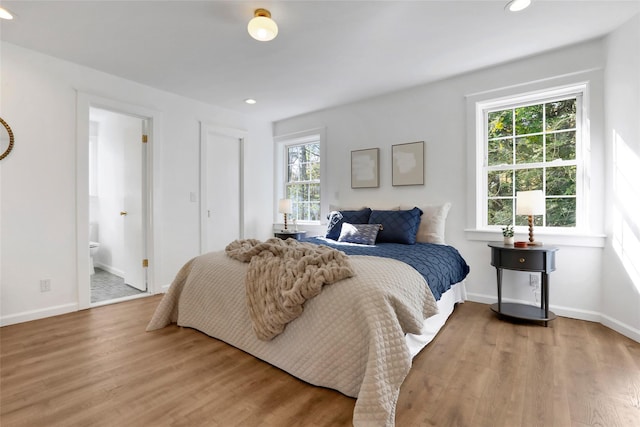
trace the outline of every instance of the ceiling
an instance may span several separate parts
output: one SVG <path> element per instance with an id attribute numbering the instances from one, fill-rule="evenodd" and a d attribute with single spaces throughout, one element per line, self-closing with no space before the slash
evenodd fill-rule
<path id="1" fill-rule="evenodd" d="M 615 29 L 640 11 L 640 0 L 614 1 L 554 1 L 534 0 L 531 7 L 520 13 L 505 12 L 504 7 L 508 0 L 442 1 L 243 1 L 39 1 L 2 1 L 2 5 L 17 16 L 13 21 L 1 21 L 0 32 L 2 40 L 147 85 L 228 109 L 274 121 L 415 86 L 602 36 Z M 279 27 L 279 36 L 271 42 L 259 42 L 249 36 L 246 28 L 255 8 L 268 8 Z M 256 98 L 256 105 L 244 104 L 245 98 Z"/>

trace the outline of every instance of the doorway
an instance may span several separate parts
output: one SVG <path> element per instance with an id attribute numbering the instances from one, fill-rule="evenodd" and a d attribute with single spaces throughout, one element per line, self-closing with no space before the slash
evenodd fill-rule
<path id="1" fill-rule="evenodd" d="M 157 256 L 154 215 L 158 201 L 154 191 L 154 183 L 157 182 L 156 173 L 159 169 L 159 157 L 154 154 L 154 140 L 160 136 L 161 113 L 155 110 L 110 99 L 78 91 L 76 101 L 77 123 L 76 156 L 76 245 L 77 263 L 78 309 L 85 309 L 105 304 L 151 295 L 158 291 L 155 281 L 155 265 L 159 263 Z M 115 113 L 135 119 L 138 136 L 135 146 L 141 150 L 140 161 L 139 185 L 135 183 L 129 187 L 139 194 L 141 206 L 132 208 L 123 204 L 112 213 L 123 221 L 141 216 L 142 237 L 125 246 L 136 251 L 142 250 L 145 255 L 141 260 L 138 255 L 125 257 L 130 262 L 135 264 L 135 268 L 123 267 L 121 277 L 124 282 L 130 277 L 126 272 L 137 270 L 136 274 L 140 275 L 140 268 L 144 277 L 143 282 L 146 290 L 134 295 L 91 303 L 91 280 L 95 265 L 92 269 L 90 242 L 97 237 L 98 244 L 106 233 L 98 227 L 97 233 L 90 236 L 92 199 L 100 189 L 100 182 L 90 175 L 91 163 L 99 160 L 100 150 L 90 150 L 91 140 L 101 133 L 91 122 L 91 109 Z M 142 142 L 142 133 L 147 136 L 146 143 Z M 130 161 L 136 156 L 127 154 Z M 128 177 L 121 180 L 132 180 Z M 119 214 L 126 211 L 126 215 Z"/>
<path id="2" fill-rule="evenodd" d="M 89 231 L 91 294 L 91 304 L 100 304 L 146 293 L 148 289 L 146 273 L 146 246 L 145 231 L 147 227 L 146 197 L 147 191 L 146 175 L 147 151 L 144 137 L 148 124 L 145 118 L 91 106 L 89 113 Z"/>

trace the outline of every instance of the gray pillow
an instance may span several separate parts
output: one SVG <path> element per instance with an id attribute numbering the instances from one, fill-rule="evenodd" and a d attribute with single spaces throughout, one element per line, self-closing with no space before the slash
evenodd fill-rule
<path id="1" fill-rule="evenodd" d="M 342 225 L 340 235 L 338 239 L 339 242 L 344 242 L 368 245 L 374 245 L 381 226 L 380 224 L 352 224 L 344 222 Z"/>

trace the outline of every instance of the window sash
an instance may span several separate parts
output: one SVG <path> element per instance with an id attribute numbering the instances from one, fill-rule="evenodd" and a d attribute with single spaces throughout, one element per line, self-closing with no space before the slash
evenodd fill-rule
<path id="1" fill-rule="evenodd" d="M 305 223 L 320 223 L 321 199 L 320 200 L 321 173 L 321 164 L 322 160 L 320 150 L 320 138 L 314 138 L 300 142 L 285 145 L 284 154 L 284 163 L 285 168 L 284 175 L 285 179 L 284 186 L 284 191 L 285 197 L 289 197 L 290 192 L 289 189 L 294 186 L 301 186 L 306 188 L 303 191 L 303 197 L 297 198 L 291 198 L 293 211 L 292 217 L 294 221 Z M 317 155 L 318 161 L 307 161 L 295 163 L 290 163 L 290 150 L 300 147 L 305 147 L 309 145 L 317 145 Z M 291 179 L 291 165 L 313 165 L 318 164 L 318 179 L 304 180 L 299 180 Z M 317 190 L 318 200 L 311 200 L 311 186 L 318 186 Z"/>
<path id="2" fill-rule="evenodd" d="M 585 148 L 583 138 L 584 121 L 583 106 L 583 95 L 586 89 L 583 84 L 575 87 L 549 91 L 547 94 L 532 94 L 519 97 L 513 97 L 509 100 L 499 100 L 478 103 L 476 107 L 478 120 L 482 119 L 482 123 L 476 123 L 478 134 L 481 140 L 477 142 L 477 149 L 481 150 L 481 166 L 478 170 L 479 176 L 477 181 L 478 187 L 480 222 L 481 227 L 497 227 L 497 225 L 489 225 L 489 200 L 512 200 L 512 208 L 511 223 L 516 224 L 515 206 L 516 188 L 515 174 L 518 170 L 533 169 L 541 169 L 543 189 L 545 200 L 550 199 L 575 198 L 575 226 L 549 226 L 554 229 L 574 229 L 583 227 L 585 220 L 584 208 L 585 204 L 583 151 Z M 518 139 L 532 136 L 541 136 L 543 161 L 539 161 L 528 163 L 517 163 L 517 146 L 512 146 L 511 163 L 489 165 L 489 143 L 502 140 L 511 140 L 515 144 Z M 563 101 L 575 98 L 576 106 L 575 127 L 552 130 L 547 130 L 547 116 L 545 104 Z M 547 168 L 568 167 L 576 167 L 575 184 L 575 194 L 569 195 L 547 195 Z M 547 137 L 567 132 L 575 132 L 575 158 L 546 160 L 547 152 Z M 515 113 L 517 108 L 541 105 L 543 113 L 541 131 L 524 134 L 516 134 L 516 126 Z M 512 110 L 512 128 L 511 135 L 489 138 L 489 115 L 493 112 Z M 496 171 L 513 171 L 511 196 L 489 196 L 489 174 Z M 546 225 L 546 211 L 544 216 L 540 216 Z"/>

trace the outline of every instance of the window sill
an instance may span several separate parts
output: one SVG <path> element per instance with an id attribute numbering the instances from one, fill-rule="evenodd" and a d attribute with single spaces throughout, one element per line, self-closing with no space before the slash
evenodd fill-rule
<path id="1" fill-rule="evenodd" d="M 607 236 L 603 234 L 592 234 L 577 232 L 570 233 L 568 232 L 556 232 L 542 231 L 538 232 L 534 231 L 536 239 L 544 243 L 562 246 L 570 246 L 585 247 L 604 248 Z M 474 241 L 502 241 L 503 237 L 500 230 L 484 229 L 465 229 L 465 236 L 467 240 Z M 528 240 L 528 234 L 516 232 L 515 240 Z"/>

